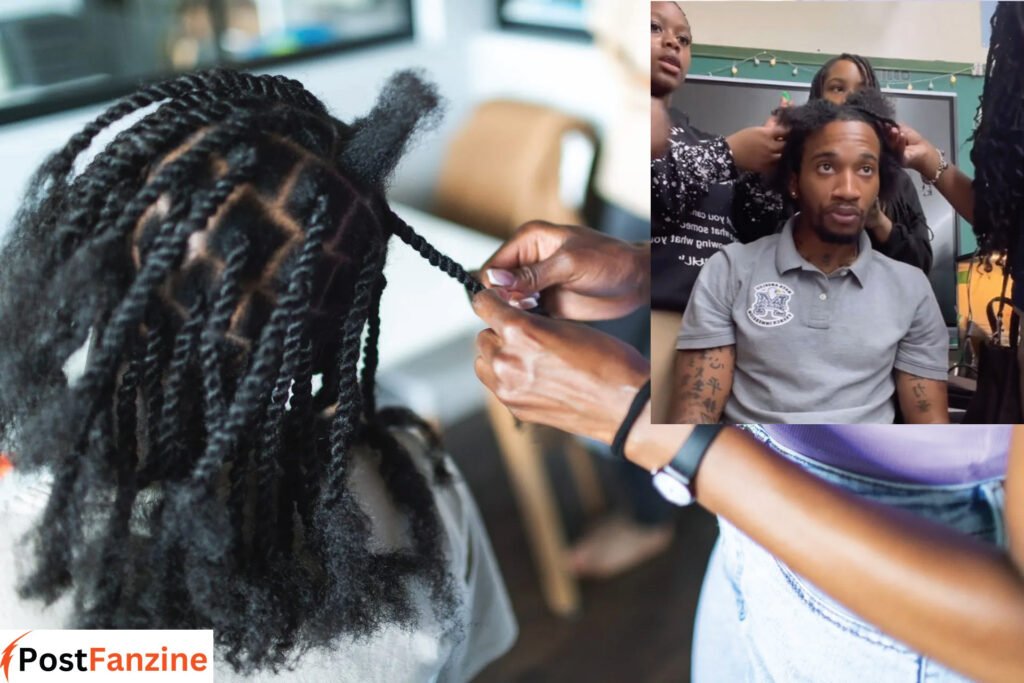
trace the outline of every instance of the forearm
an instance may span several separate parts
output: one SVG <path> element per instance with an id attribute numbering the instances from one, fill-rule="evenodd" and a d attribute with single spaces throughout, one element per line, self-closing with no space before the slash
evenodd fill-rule
<path id="1" fill-rule="evenodd" d="M 879 212 L 878 216 L 866 227 L 876 239 L 879 245 L 884 246 L 888 244 L 892 235 L 894 226 L 893 222 L 883 213 Z"/>
<path id="2" fill-rule="evenodd" d="M 942 174 L 935 187 L 952 206 L 957 213 L 969 222 L 973 224 L 974 200 L 974 194 L 971 179 L 955 166 L 951 165 Z"/>
<path id="3" fill-rule="evenodd" d="M 731 390 L 735 348 L 730 346 L 698 350 L 677 351 L 674 368 L 674 387 L 671 416 L 672 422 L 679 424 L 719 423 Z"/>
<path id="4" fill-rule="evenodd" d="M 875 504 L 833 487 L 772 452 L 740 429 L 726 428 L 709 450 L 695 481 L 698 501 L 711 511 L 724 517 L 787 565 L 866 620 L 923 653 L 981 680 L 1001 681 L 1020 680 L 1024 667 L 1024 579 L 1005 554 L 993 547 L 899 510 Z M 627 456 L 647 469 L 655 469 L 668 462 L 693 427 L 648 425 L 627 443 Z"/>

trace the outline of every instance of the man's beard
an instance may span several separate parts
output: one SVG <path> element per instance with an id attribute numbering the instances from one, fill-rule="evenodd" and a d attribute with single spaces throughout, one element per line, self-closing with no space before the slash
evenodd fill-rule
<path id="1" fill-rule="evenodd" d="M 821 241 L 828 243 L 841 245 L 854 244 L 859 242 L 860 236 L 864 229 L 863 222 L 856 232 L 848 234 L 842 233 L 838 233 L 831 231 L 825 226 L 823 222 L 814 222 L 813 227 L 815 233 Z"/>

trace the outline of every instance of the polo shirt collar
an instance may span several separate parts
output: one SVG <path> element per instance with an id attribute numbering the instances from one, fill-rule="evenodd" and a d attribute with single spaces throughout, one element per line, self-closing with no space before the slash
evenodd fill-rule
<path id="1" fill-rule="evenodd" d="M 796 213 L 785 224 L 780 234 L 776 249 L 776 265 L 778 272 L 782 274 L 795 269 L 806 269 L 820 272 L 817 268 L 803 257 L 796 249 L 793 234 L 796 222 L 800 214 Z M 870 239 L 865 229 L 861 231 L 859 238 L 859 254 L 855 261 L 847 268 L 857 279 L 859 283 L 863 286 L 869 270 L 873 250 Z"/>

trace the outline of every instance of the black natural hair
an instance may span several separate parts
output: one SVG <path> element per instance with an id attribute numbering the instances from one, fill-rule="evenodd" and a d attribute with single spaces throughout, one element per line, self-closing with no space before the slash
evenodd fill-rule
<path id="1" fill-rule="evenodd" d="M 409 624 L 419 617 L 410 585 L 427 585 L 440 623 L 452 627 L 457 602 L 442 547 L 443 532 L 430 488 L 451 478 L 432 438 L 432 468 L 422 473 L 395 428 L 425 425 L 408 411 L 375 407 L 379 307 L 388 239 L 393 233 L 475 294 L 482 288 L 463 268 L 435 250 L 391 211 L 383 197 L 386 181 L 412 135 L 429 121 L 439 102 L 434 89 L 410 71 L 393 76 L 370 114 L 348 125 L 332 117 L 322 103 L 294 80 L 215 69 L 148 86 L 118 102 L 77 133 L 35 173 L 0 262 L 0 447 L 13 453 L 16 469 L 52 471 L 52 491 L 41 522 L 32 535 L 35 562 L 20 594 L 50 603 L 70 590 L 74 596 L 74 626 L 88 628 L 213 628 L 220 654 L 239 671 L 292 666 L 308 648 L 334 645 L 339 636 L 366 637 L 388 623 Z M 357 450 L 377 465 L 393 503 L 409 521 L 407 547 L 381 549 L 348 479 Z M 149 106 L 156 107 L 114 137 L 80 173 L 74 163 L 110 124 Z M 69 386 L 62 367 L 90 339 L 85 373 Z M 314 394 L 314 376 L 322 376 L 322 388 Z"/>
<path id="2" fill-rule="evenodd" d="M 977 113 L 977 126 L 972 136 L 973 144 L 970 155 L 975 171 L 973 228 L 978 240 L 978 249 L 985 254 L 1009 250 L 1012 263 L 1016 264 L 1020 257 L 1020 237 L 1024 227 L 1024 99 L 1024 6 L 1016 2 L 999 2 L 991 19 L 992 30 L 985 70 L 984 86 Z"/>
<path id="3" fill-rule="evenodd" d="M 771 183 L 774 189 L 781 194 L 786 201 L 791 203 L 789 195 L 789 179 L 794 174 L 799 175 L 806 142 L 809 136 L 835 121 L 862 121 L 873 128 L 880 142 L 879 177 L 879 201 L 886 202 L 890 201 L 897 188 L 895 179 L 901 171 L 899 152 L 893 146 L 890 139 L 890 131 L 896 124 L 893 119 L 894 111 L 892 105 L 878 90 L 867 88 L 851 95 L 842 106 L 823 99 L 813 100 L 802 106 L 781 108 L 774 112 L 780 124 L 789 129 L 779 163 Z"/>
<path id="4" fill-rule="evenodd" d="M 879 84 L 876 75 L 868 59 L 860 56 L 847 53 L 843 53 L 828 60 L 817 72 L 812 80 L 809 96 L 809 101 L 822 99 L 824 95 L 824 86 L 831 68 L 839 61 L 850 61 L 857 67 L 863 81 L 862 88 L 879 89 Z"/>

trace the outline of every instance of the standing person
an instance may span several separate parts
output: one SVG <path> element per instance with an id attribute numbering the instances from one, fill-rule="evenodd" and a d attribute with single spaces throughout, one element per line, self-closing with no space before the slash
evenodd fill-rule
<path id="1" fill-rule="evenodd" d="M 652 249 L 651 254 L 651 351 L 655 420 L 664 422 L 668 416 L 676 333 L 696 278 L 705 261 L 723 246 L 739 239 L 745 242 L 775 231 L 783 217 L 782 197 L 761 187 L 757 173 L 769 173 L 780 156 L 784 131 L 770 120 L 765 126 L 744 129 L 728 137 L 708 135 L 691 126 L 686 115 L 669 107 L 674 93 L 683 86 L 691 61 L 692 31 L 679 2 L 651 2 L 651 95 L 669 114 L 671 121 L 667 153 L 651 162 Z"/>
<path id="2" fill-rule="evenodd" d="M 913 181 L 906 172 L 900 172 L 893 178 L 896 186 L 891 198 L 886 203 L 876 202 L 868 216 L 865 226 L 873 248 L 886 256 L 918 267 L 927 274 L 930 270 L 932 262 L 931 233 Z M 843 104 L 850 95 L 864 88 L 879 89 L 877 77 L 869 61 L 858 55 L 844 53 L 827 61 L 815 75 L 811 84 L 809 101 L 824 99 L 836 104 Z"/>
<path id="3" fill-rule="evenodd" d="M 722 530 L 702 587 L 694 645 L 694 680 L 698 683 L 729 681 L 827 681 L 841 683 L 965 682 L 961 675 L 985 682 L 1015 682 L 1024 679 L 1024 484 L 1024 431 L 1019 428 L 952 425 L 776 425 L 744 429 L 720 425 L 652 425 L 650 405 L 642 389 L 649 378 L 647 362 L 627 345 L 571 322 L 535 317 L 507 305 L 490 290 L 474 297 L 474 308 L 488 327 L 478 335 L 477 375 L 519 418 L 602 440 L 652 476 L 667 498 L 682 506 L 694 500 L 719 516 Z M 553 272 L 547 261 L 557 261 L 559 277 L 548 278 L 541 294 L 546 308 L 567 319 L 610 315 L 631 300 L 638 306 L 647 290 L 624 263 L 622 249 L 578 228 L 563 228 L 563 241 L 526 234 L 513 238 L 504 249 L 520 255 L 519 269 Z"/>
<path id="4" fill-rule="evenodd" d="M 985 78 L 970 155 L 976 172 L 974 180 L 949 162 L 943 152 L 908 125 L 902 124 L 892 134 L 903 151 L 904 164 L 919 173 L 923 181 L 933 185 L 962 217 L 972 224 L 980 252 L 987 255 L 1003 251 L 1008 255 L 1006 267 L 1013 278 L 1011 298 L 1015 307 L 1024 312 L 1024 185 L 1020 177 L 1024 162 L 1024 102 L 1019 95 L 1024 64 L 1024 4 L 1013 2 L 1000 2 L 992 16 L 990 46 L 986 61 Z M 1019 364 L 1024 374 L 1024 344 L 1019 349 Z M 1024 376 L 1020 380 L 1021 402 L 1024 406 Z"/>
<path id="5" fill-rule="evenodd" d="M 410 137 L 438 103 L 435 91 L 410 72 L 394 77 L 371 113 L 350 125 L 337 120 L 297 81 L 214 70 L 149 86 L 120 101 L 70 139 L 37 173 L 13 235 L 0 254 L 0 377 L 7 389 L 0 398 L 0 444 L 14 454 L 14 469 L 0 480 L 0 616 L 6 628 L 214 629 L 218 680 L 257 676 L 259 680 L 466 681 L 510 647 L 517 627 L 476 505 L 452 463 L 420 420 L 407 411 L 376 408 L 375 377 L 384 263 L 390 237 L 395 234 L 474 292 L 480 286 L 391 212 L 383 196 L 384 185 Z M 123 130 L 76 176 L 75 161 L 107 127 L 151 104 L 156 109 Z M 69 356 L 93 339 L 83 374 L 69 383 L 62 370 Z M 15 559 L 29 557 L 26 575 L 16 577 Z M 16 552 L 18 538 L 30 529 L 28 552 Z"/>

